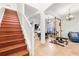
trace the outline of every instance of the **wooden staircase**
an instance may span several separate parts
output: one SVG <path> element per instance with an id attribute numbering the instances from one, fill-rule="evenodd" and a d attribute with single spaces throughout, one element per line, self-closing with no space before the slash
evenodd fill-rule
<path id="1" fill-rule="evenodd" d="M 6 8 L 4 14 L 3 18 L 0 29 L 0 56 L 29 56 L 29 51 L 27 49 L 27 44 L 26 46 L 25 41 L 21 28 L 18 16 L 16 11 L 11 10 L 7 9 Z"/>

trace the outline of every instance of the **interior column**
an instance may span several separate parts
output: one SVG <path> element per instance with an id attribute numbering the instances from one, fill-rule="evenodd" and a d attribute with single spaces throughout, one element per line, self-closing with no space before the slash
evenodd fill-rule
<path id="1" fill-rule="evenodd" d="M 42 11 L 40 14 L 40 26 L 41 38 L 41 44 L 44 44 L 45 42 L 45 15 Z"/>

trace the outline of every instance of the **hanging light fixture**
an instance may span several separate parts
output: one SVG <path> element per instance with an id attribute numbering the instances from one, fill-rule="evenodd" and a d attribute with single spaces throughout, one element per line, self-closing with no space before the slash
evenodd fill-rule
<path id="1" fill-rule="evenodd" d="M 65 18 L 67 19 L 65 20 L 70 20 L 74 19 L 74 16 L 70 13 L 70 9 L 69 8 L 69 13 L 67 14 Z"/>

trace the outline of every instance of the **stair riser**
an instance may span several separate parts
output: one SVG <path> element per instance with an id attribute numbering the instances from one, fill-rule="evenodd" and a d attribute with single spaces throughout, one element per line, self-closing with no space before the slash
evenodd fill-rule
<path id="1" fill-rule="evenodd" d="M 5 30 L 14 30 L 12 29 L 16 30 L 20 30 L 21 31 L 19 27 L 2 27 L 1 26 L 0 31 L 3 30 L 1 31 Z M 11 29 L 9 29 L 9 28 L 10 28 Z"/>
<path id="2" fill-rule="evenodd" d="M 21 38 L 21 40 L 18 39 L 17 41 L 8 42 L 4 43 L 0 43 L 0 48 L 6 47 L 7 45 L 7 47 L 11 45 L 23 43 L 24 42 Z"/>
<path id="3" fill-rule="evenodd" d="M 11 18 L 7 17 L 9 18 L 6 17 L 2 19 L 8 19 L 9 22 L 10 20 L 14 19 L 14 21 L 20 21 L 15 18 Z"/>
<path id="4" fill-rule="evenodd" d="M 3 19 L 11 19 L 15 20 L 15 18 L 18 22 L 17 17 L 11 16 L 12 15 L 8 16 L 4 16 Z"/>
<path id="5" fill-rule="evenodd" d="M 16 40 L 17 39 L 23 39 L 23 36 L 15 36 L 7 37 L 7 35 L 4 39 L 4 37 L 0 37 L 0 42 L 6 41 L 14 39 Z"/>
<path id="6" fill-rule="evenodd" d="M 11 50 L 8 51 L 10 52 L 7 51 L 0 53 L 0 56 L 6 56 L 10 54 L 15 53 L 18 51 L 20 51 L 26 49 L 25 46 L 21 46 L 21 47 Z"/>
<path id="7" fill-rule="evenodd" d="M 9 14 L 7 14 L 3 16 L 8 17 L 12 16 L 17 17 L 17 15 L 12 13 Z M 6 15 L 7 15 L 8 16 L 6 16 Z"/>
<path id="8" fill-rule="evenodd" d="M 9 35 L 13 34 L 14 35 L 15 34 L 19 34 L 23 32 L 17 32 L 19 31 L 15 32 L 6 32 L 2 31 L 4 32 L 0 32 L 1 35 Z"/>
<path id="9" fill-rule="evenodd" d="M 6 21 L 1 24 L 5 23 L 8 24 L 6 23 L 11 24 L 15 24 L 13 23 L 21 24 L 18 22 L 10 22 Z"/>
<path id="10" fill-rule="evenodd" d="M 15 27 L 19 27 L 20 29 L 21 31 L 21 29 L 20 25 L 16 24 L 18 25 L 14 24 L 16 25 L 12 24 L 1 24 L 2 27 L 0 28 L 5 27 L 12 27 L 10 28 Z"/>
<path id="11" fill-rule="evenodd" d="M 10 13 L 10 12 L 8 13 L 8 12 L 5 12 L 7 14 L 3 16 L 10 15 L 11 17 L 12 15 L 16 17 L 18 15 L 14 13 Z M 15 16 L 16 15 L 16 16 Z"/>
<path id="12" fill-rule="evenodd" d="M 0 31 L 21 31 L 18 29 L 1 29 Z"/>
<path id="13" fill-rule="evenodd" d="M 9 35 L 1 35 L 0 38 L 4 37 L 8 37 L 6 38 L 11 37 L 22 36 L 24 35 L 21 34 L 13 34 Z"/>
<path id="14" fill-rule="evenodd" d="M 1 24 L 21 24 L 18 22 L 4 22 Z"/>
<path id="15" fill-rule="evenodd" d="M 21 28 L 19 24 L 14 24 L 16 25 L 12 24 L 1 24 L 2 27 L 17 27 Z"/>
<path id="16" fill-rule="evenodd" d="M 10 10 L 11 9 L 6 9 L 5 13 L 6 12 L 8 13 L 12 13 L 16 14 L 16 11 Z"/>
<path id="17" fill-rule="evenodd" d="M 28 54 L 24 54 L 23 56 L 29 56 L 29 52 Z"/>
<path id="18" fill-rule="evenodd" d="M 7 15 L 7 13 L 11 14 L 9 13 L 16 14 L 16 11 L 12 11 L 8 10 L 10 11 L 6 10 L 5 12 Z"/>
<path id="19" fill-rule="evenodd" d="M 6 27 L 2 27 L 1 26 L 0 31 L 3 30 L 1 31 L 6 30 L 8 30 L 13 29 L 11 30 L 15 29 L 13 30 L 17 29 L 15 30 L 20 30 L 21 32 L 20 28 L 15 26 L 16 27 L 12 26 L 14 27 L 10 27 L 4 26 Z M 9 29 L 9 28 L 10 28 L 10 29 Z"/>
<path id="20" fill-rule="evenodd" d="M 22 31 L 1 31 L 0 33 L 4 33 L 2 34 L 9 33 L 22 33 Z"/>
<path id="21" fill-rule="evenodd" d="M 9 10 L 8 12 L 6 9 L 5 13 L 8 14 L 16 14 L 16 11 L 14 11 L 14 12 Z"/>
<path id="22" fill-rule="evenodd" d="M 4 20 L 1 22 L 15 22 L 16 23 L 17 22 L 18 24 L 18 21 L 8 20 Z"/>
<path id="23" fill-rule="evenodd" d="M 7 21 L 12 22 L 13 21 L 17 22 L 20 21 L 16 19 L 18 18 L 2 18 L 7 20 L 3 20 L 4 22 Z M 13 19 L 15 20 L 12 20 Z"/>

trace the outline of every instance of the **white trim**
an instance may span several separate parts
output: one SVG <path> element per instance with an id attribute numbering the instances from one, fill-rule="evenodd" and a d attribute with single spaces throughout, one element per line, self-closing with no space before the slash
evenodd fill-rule
<path id="1" fill-rule="evenodd" d="M 29 21 L 24 14 L 23 14 L 19 12 L 17 12 L 20 22 L 24 36 L 26 44 L 27 44 L 27 47 L 29 51 L 30 55 L 32 55 L 32 29 L 31 25 Z"/>
<path id="2" fill-rule="evenodd" d="M 4 15 L 5 9 L 6 8 L 1 8 L 0 11 L 0 26 L 1 28 L 1 23 Z"/>

